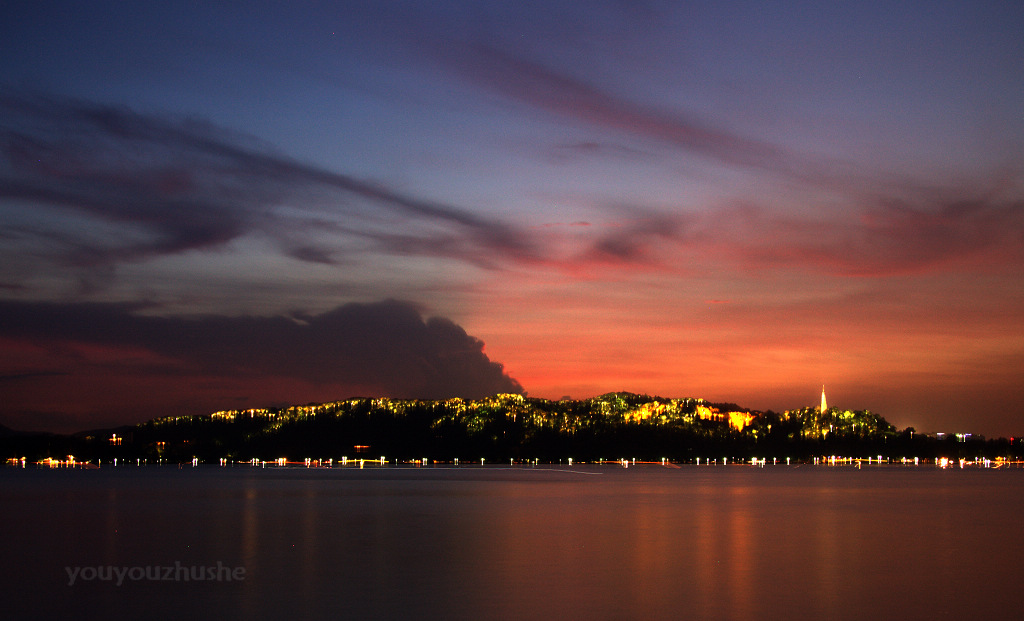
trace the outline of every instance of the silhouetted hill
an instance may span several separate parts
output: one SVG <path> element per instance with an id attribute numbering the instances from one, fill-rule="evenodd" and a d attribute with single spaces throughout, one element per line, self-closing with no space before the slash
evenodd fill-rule
<path id="1" fill-rule="evenodd" d="M 813 456 L 886 457 L 987 454 L 1006 454 L 1014 449 L 1006 440 L 986 442 L 981 439 L 957 443 L 899 430 L 871 411 L 806 408 L 779 413 L 752 411 L 731 403 L 713 404 L 698 398 L 669 399 L 616 391 L 586 400 L 550 401 L 509 393 L 476 400 L 451 399 L 434 401 L 367 398 L 286 407 L 223 411 L 208 415 L 159 418 L 139 425 L 81 432 L 72 436 L 8 435 L 0 439 L 3 457 L 106 459 L 189 461 L 245 460 L 370 458 L 452 460 L 526 460 L 557 461 L 571 457 L 578 461 L 629 458 L 645 460 L 748 459 L 752 457 L 808 459 Z"/>

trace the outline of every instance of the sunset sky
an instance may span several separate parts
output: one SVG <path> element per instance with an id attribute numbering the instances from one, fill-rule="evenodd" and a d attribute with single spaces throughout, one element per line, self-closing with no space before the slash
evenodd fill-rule
<path id="1" fill-rule="evenodd" d="M 0 5 L 0 424 L 19 429 L 73 431 L 165 416 L 363 396 L 448 397 L 520 390 L 539 398 L 584 398 L 619 390 L 669 397 L 698 397 L 776 411 L 816 404 L 823 383 L 832 406 L 876 411 L 901 428 L 1005 436 L 1024 434 L 1024 7 L 1021 2 L 515 2 L 491 2 L 6 2 Z"/>

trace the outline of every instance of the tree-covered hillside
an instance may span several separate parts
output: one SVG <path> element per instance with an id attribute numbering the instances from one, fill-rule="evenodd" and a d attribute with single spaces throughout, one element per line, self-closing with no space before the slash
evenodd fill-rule
<path id="1" fill-rule="evenodd" d="M 751 411 L 732 404 L 717 404 L 694 398 L 670 399 L 619 392 L 584 400 L 548 401 L 510 393 L 477 400 L 454 399 L 434 401 L 365 398 L 290 407 L 217 412 L 209 415 L 160 418 L 132 427 L 67 436 L 12 436 L 0 441 L 5 457 L 61 458 L 74 453 L 80 458 L 168 461 L 267 460 L 282 458 L 290 461 L 358 459 L 427 460 L 538 460 L 544 462 L 572 459 L 583 461 L 626 459 L 688 461 L 715 459 L 784 458 L 807 459 L 813 456 L 838 455 L 849 457 L 884 456 L 888 458 L 1010 456 L 1016 448 L 1010 441 L 957 438 L 939 440 L 914 433 L 912 429 L 901 431 L 870 411 L 806 408 L 779 413 Z"/>

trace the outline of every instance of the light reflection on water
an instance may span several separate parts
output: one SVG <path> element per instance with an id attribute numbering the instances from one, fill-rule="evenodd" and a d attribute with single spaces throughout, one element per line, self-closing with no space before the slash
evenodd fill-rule
<path id="1" fill-rule="evenodd" d="M 565 619 L 948 618 L 1016 615 L 1024 601 L 1018 594 L 1024 536 L 1018 526 L 1024 504 L 1024 471 L 942 471 L 931 468 L 796 468 L 701 467 L 651 468 L 495 469 L 268 470 L 241 468 L 128 468 L 81 471 L 0 470 L 2 590 L 14 613 L 33 617 L 102 612 L 104 618 L 208 616 L 215 612 L 239 618 Z M 233 583 L 131 582 L 122 586 L 96 581 L 67 586 L 66 566 L 244 565 L 247 579 Z"/>

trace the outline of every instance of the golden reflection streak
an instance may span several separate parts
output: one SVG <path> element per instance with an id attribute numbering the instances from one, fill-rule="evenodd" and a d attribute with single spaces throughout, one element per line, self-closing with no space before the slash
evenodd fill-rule
<path id="1" fill-rule="evenodd" d="M 814 547 L 818 568 L 817 574 L 820 578 L 815 587 L 811 589 L 817 618 L 831 618 L 838 612 L 833 609 L 836 587 L 840 584 L 843 561 L 838 542 L 840 522 L 839 510 L 835 505 L 837 498 L 836 490 L 827 487 L 819 490 L 817 504 L 818 517 L 812 521 L 817 527 L 815 537 L 817 541 Z"/>
<path id="2" fill-rule="evenodd" d="M 720 561 L 714 552 L 721 549 L 719 527 L 714 513 L 711 508 L 714 504 L 711 497 L 718 491 L 708 486 L 703 485 L 698 488 L 696 495 L 698 507 L 696 512 L 697 520 L 694 539 L 696 568 L 694 574 L 700 599 L 695 611 L 695 617 L 708 616 L 718 603 L 713 600 L 712 596 L 721 580 L 726 578 L 722 573 Z"/>
<path id="3" fill-rule="evenodd" d="M 753 575 L 756 570 L 752 550 L 753 539 L 752 532 L 753 523 L 750 513 L 750 488 L 744 486 L 731 489 L 729 524 L 730 542 L 729 582 L 731 594 L 730 602 L 734 619 L 754 619 L 754 604 L 756 598 L 753 592 Z"/>
<path id="4" fill-rule="evenodd" d="M 630 523 L 622 525 L 634 534 L 631 561 L 633 578 L 630 584 L 631 596 L 636 610 L 654 611 L 665 605 L 666 590 L 672 587 L 673 576 L 678 579 L 678 573 L 673 566 L 670 551 L 674 549 L 674 539 L 687 534 L 665 528 L 666 524 L 672 524 L 676 513 L 664 504 L 661 497 L 649 494 L 650 490 L 645 487 L 640 489 L 637 501 L 633 502 Z"/>

